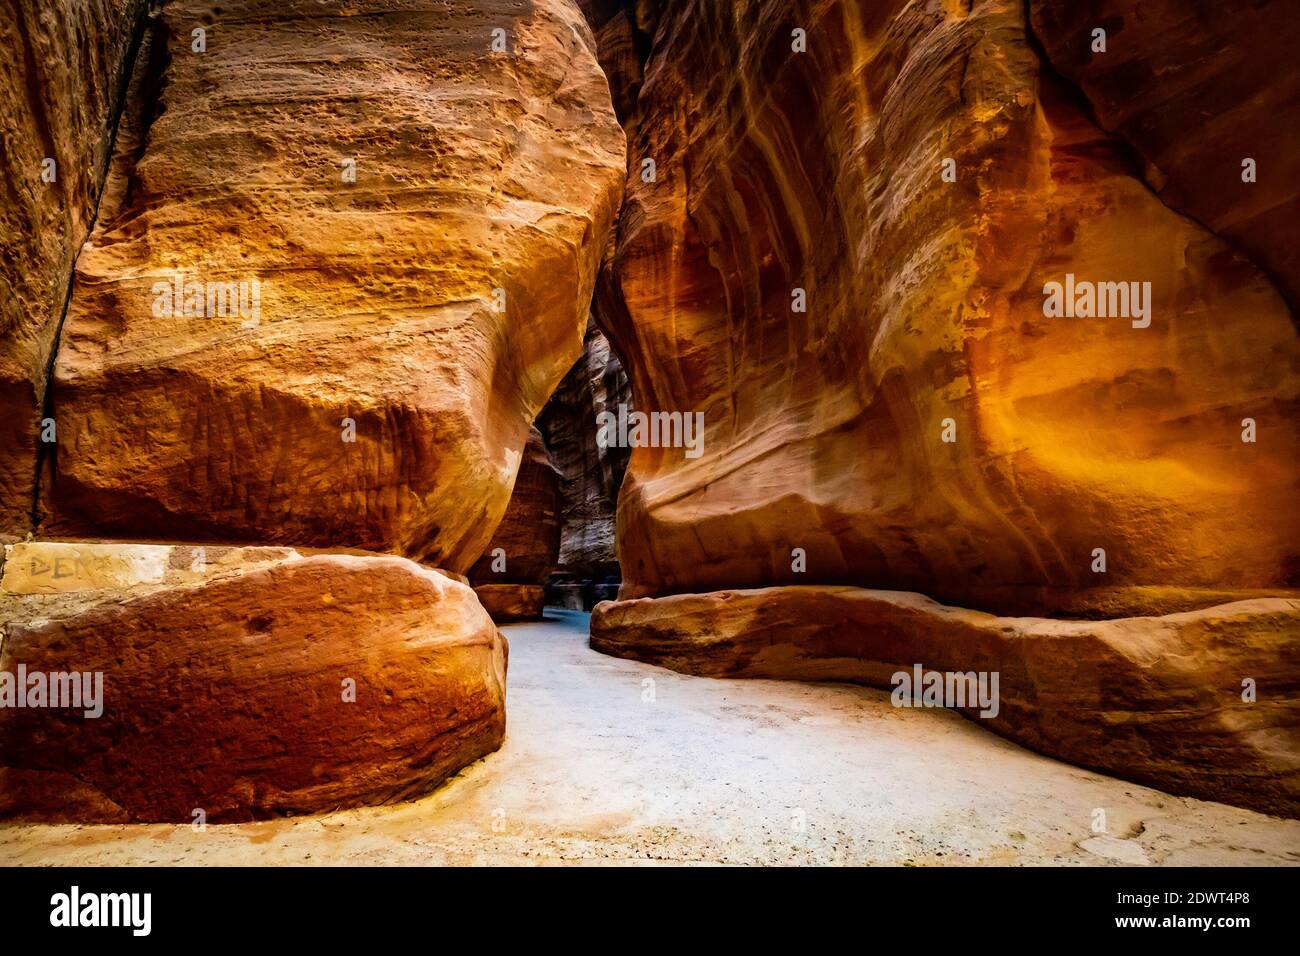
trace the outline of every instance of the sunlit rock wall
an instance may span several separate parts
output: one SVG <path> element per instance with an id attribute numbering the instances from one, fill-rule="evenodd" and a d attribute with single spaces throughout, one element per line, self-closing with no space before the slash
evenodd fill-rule
<path id="1" fill-rule="evenodd" d="M 402 0 L 287 3 L 167 4 L 159 17 L 159 50 L 128 105 L 140 127 L 137 150 L 121 155 L 114 195 L 81 259 L 52 384 L 60 440 L 43 495 L 50 533 L 285 543 L 395 551 L 462 572 L 478 557 L 504 511 L 531 421 L 579 353 L 595 271 L 622 192 L 624 144 L 583 16 L 569 0 L 479 2 L 458 7 Z"/>
<path id="2" fill-rule="evenodd" d="M 1117 614 L 1182 609 L 1297 584 L 1300 510 L 1295 508 L 1298 338 L 1292 316 L 1270 275 L 1228 241 L 1167 205 L 1148 185 L 1129 145 L 1098 128 L 1081 96 L 1043 68 L 1018 1 L 834 3 L 678 0 L 663 4 L 629 131 L 628 197 L 600 297 L 600 317 L 627 364 L 638 409 L 704 413 L 704 454 L 688 459 L 681 448 L 636 448 L 619 504 L 619 545 L 625 597 L 776 584 L 835 583 L 915 590 L 961 605 L 1013 613 Z M 1150 283 L 1149 308 L 1103 318 L 1045 316 L 1046 283 Z M 1236 160 L 1203 170 L 1199 189 L 1215 192 L 1217 204 L 1254 203 Z M 1232 155 L 1252 152 L 1251 134 L 1284 117 L 1245 123 Z M 1162 100 L 1161 74 L 1145 73 L 1146 102 Z"/>

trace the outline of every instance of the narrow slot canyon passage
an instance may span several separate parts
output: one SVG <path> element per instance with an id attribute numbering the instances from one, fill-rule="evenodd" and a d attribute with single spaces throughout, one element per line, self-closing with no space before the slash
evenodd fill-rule
<path id="1" fill-rule="evenodd" d="M 0 17 L 0 318 L 0 866 L 567 865 L 1238 867 L 1300 866 L 1300 189 L 1300 15 L 1279 0 L 385 0 L 10 0 Z"/>
<path id="2" fill-rule="evenodd" d="M 227 825 L 33 826 L 0 828 L 0 859 L 19 864 L 90 865 L 148 864 L 223 865 L 300 864 L 579 864 L 583 863 L 1221 865 L 1300 863 L 1300 822 L 1163 793 L 1037 756 L 946 710 L 894 708 L 885 692 L 845 685 L 694 677 L 596 653 L 587 647 L 588 614 L 548 609 L 545 621 L 503 627 L 511 645 L 508 731 L 501 750 L 463 769 L 440 790 L 416 802 L 266 822 Z M 1108 814 L 1106 836 L 1091 832 L 1098 807 Z"/>

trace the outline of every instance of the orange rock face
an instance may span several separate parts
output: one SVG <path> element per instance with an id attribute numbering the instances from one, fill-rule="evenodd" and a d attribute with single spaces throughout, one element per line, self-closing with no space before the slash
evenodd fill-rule
<path id="1" fill-rule="evenodd" d="M 1267 270 L 1295 310 L 1300 304 L 1300 247 L 1295 240 L 1295 223 L 1300 217 L 1300 152 L 1295 142 L 1300 73 L 1294 68 L 1295 50 L 1300 47 L 1300 21 L 1294 5 L 1283 0 L 1189 4 L 1175 0 L 1145 0 L 1140 4 L 1116 0 L 1079 4 L 1064 0 L 1044 0 L 1030 4 L 1032 29 L 1055 69 L 1083 92 L 1099 124 L 1133 146 L 1145 162 L 1144 177 L 1164 203 L 1192 217 L 1236 245 Z M 1094 52 L 1096 29 L 1105 30 L 1105 52 Z"/>
<path id="2" fill-rule="evenodd" d="M 103 181 L 113 125 L 137 21 L 146 6 L 143 0 L 86 0 L 76 3 L 53 0 L 14 0 L 0 19 L 0 198 L 0 409 L 0 537 L 20 536 L 30 530 L 48 365 L 68 291 L 74 258 L 89 230 Z"/>
<path id="3" fill-rule="evenodd" d="M 641 84 L 644 80 L 643 61 L 651 45 L 657 22 L 659 0 L 577 0 L 579 6 L 595 33 L 599 61 L 607 76 L 616 112 L 622 121 L 634 111 Z"/>
<path id="4" fill-rule="evenodd" d="M 495 623 L 502 624 L 542 619 L 545 606 L 545 591 L 541 584 L 505 584 L 478 584 L 473 588 L 480 602 Z"/>
<path id="5" fill-rule="evenodd" d="M 1104 616 L 1175 611 L 1297 585 L 1300 509 L 1294 508 L 1300 349 L 1292 314 L 1268 275 L 1217 234 L 1168 208 L 1132 167 L 1128 145 L 1095 126 L 1073 93 L 1042 68 L 1018 1 L 821 3 L 814 15 L 781 0 L 665 3 L 629 129 L 629 192 L 599 312 L 630 371 L 638 409 L 704 413 L 704 453 L 691 459 L 679 448 L 636 448 L 619 505 L 619 543 L 625 598 L 772 584 L 837 583 L 921 591 L 955 604 L 1010 613 Z M 1048 283 L 1137 283 L 1127 307 L 1110 287 L 1107 317 L 1049 316 Z M 1153 66 L 1143 101 L 1159 111 L 1164 81 Z M 1237 195 L 1238 173 L 1228 168 L 1223 197 Z M 1199 187 L 1213 192 L 1216 172 L 1206 166 Z"/>
<path id="6" fill-rule="evenodd" d="M 1290 55 L 1294 17 L 1279 4 L 1220 3 L 1213 12 L 1158 2 L 1121 15 L 1117 5 L 825 1 L 812 10 L 785 0 L 674 0 L 660 5 L 653 45 L 624 82 L 640 88 L 629 126 L 629 192 L 596 309 L 630 372 L 638 410 L 703 414 L 704 448 L 636 447 L 617 512 L 623 600 L 598 606 L 591 623 L 593 648 L 706 675 L 848 680 L 886 687 L 897 670 L 999 673 L 1003 705 L 982 724 L 1039 751 L 1174 791 L 1300 816 L 1300 684 L 1294 664 L 1300 621 L 1300 510 L 1295 507 L 1295 466 L 1300 457 L 1300 341 L 1284 295 L 1297 279 L 1292 245 L 1278 236 L 1294 221 L 1294 80 L 1266 81 Z M 1264 189 L 1242 181 L 1241 156 L 1257 156 L 1274 177 Z M 1088 56 L 1091 26 L 1110 30 L 1108 53 Z M 1057 622 L 1045 615 L 1112 620 Z"/>
<path id="7" fill-rule="evenodd" d="M 469 578 L 495 620 L 523 620 L 540 616 L 543 606 L 541 588 L 556 565 L 560 535 L 559 477 L 551 463 L 541 434 L 534 428 L 530 433 L 507 509 L 484 553 L 469 571 Z"/>
<path id="8" fill-rule="evenodd" d="M 133 90 L 127 107 L 140 129 L 138 150 L 123 154 L 110 186 L 114 198 L 81 257 L 52 387 L 60 442 L 44 496 L 51 533 L 300 544 L 394 551 L 464 572 L 481 553 L 503 512 L 531 421 L 579 352 L 590 292 L 624 177 L 624 144 L 582 15 L 568 0 L 477 2 L 450 13 L 443 3 L 291 1 L 271 6 L 237 0 L 220 5 L 172 2 L 160 14 L 153 67 Z"/>
<path id="9" fill-rule="evenodd" d="M 393 801 L 424 793 L 461 767 L 498 748 L 504 736 L 506 644 L 468 586 L 401 558 L 300 554 L 284 548 L 248 549 L 39 543 L 10 547 L 0 597 L 6 633 L 0 653 L 0 681 L 26 675 L 29 705 L 40 674 L 51 689 L 56 675 L 92 675 L 78 706 L 6 706 L 0 709 L 0 814 L 80 822 L 173 821 L 234 821 Z"/>
<path id="10" fill-rule="evenodd" d="M 779 587 L 604 603 L 592 614 L 592 648 L 688 672 L 719 677 L 756 677 L 848 681 L 894 690 L 896 703 L 921 694 L 928 672 L 959 673 L 985 677 L 983 700 L 967 681 L 958 708 L 978 723 L 1039 752 L 1168 790 L 1292 817 L 1300 816 L 1300 687 L 1293 664 L 1300 649 L 1300 600 L 1257 599 L 1165 616 L 1096 621 L 1007 618 L 940 605 L 919 594 L 840 587 Z"/>

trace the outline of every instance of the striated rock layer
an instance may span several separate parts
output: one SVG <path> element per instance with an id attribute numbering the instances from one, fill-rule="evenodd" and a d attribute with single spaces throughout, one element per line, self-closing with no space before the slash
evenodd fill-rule
<path id="1" fill-rule="evenodd" d="M 660 0 L 577 0 L 579 6 L 595 34 L 599 61 L 609 80 L 614 107 L 620 120 L 626 120 L 634 111 L 644 76 L 644 62 L 650 50 L 659 12 Z"/>
<path id="2" fill-rule="evenodd" d="M 0 538 L 20 536 L 30 531 L 48 366 L 67 295 L 75 255 L 90 230 L 102 184 L 118 105 L 137 24 L 147 4 L 140 0 L 10 0 L 0 18 Z"/>
<path id="3" fill-rule="evenodd" d="M 0 675 L 100 674 L 99 707 L 0 707 L 0 815 L 77 822 L 196 821 L 234 821 L 401 800 L 425 792 L 465 765 L 498 748 L 505 732 L 505 642 L 467 586 L 401 558 L 327 554 L 304 556 L 290 549 L 34 543 L 9 547 L 0 592 Z"/>
<path id="4" fill-rule="evenodd" d="M 598 443 L 598 420 L 603 413 L 617 414 L 618 406 L 632 403 L 627 376 L 604 335 L 592 324 L 586 334 L 583 354 L 562 382 L 539 418 L 538 425 L 545 437 L 547 449 L 560 477 L 562 519 L 558 571 L 573 578 L 591 581 L 617 581 L 619 572 L 615 536 L 617 495 L 627 466 L 628 449 Z"/>
<path id="5" fill-rule="evenodd" d="M 1003 702 L 992 728 L 1041 752 L 1180 792 L 1298 816 L 1300 509 L 1295 507 L 1300 438 L 1300 341 L 1283 293 L 1296 274 L 1287 242 L 1275 238 L 1296 189 L 1286 148 L 1300 119 L 1292 80 L 1262 81 L 1290 53 L 1280 5 L 1232 0 L 1211 12 L 1160 2 L 1100 22 L 1067 3 L 1034 4 L 1034 31 L 1019 0 L 840 2 L 666 0 L 658 6 L 652 48 L 632 67 L 618 51 L 601 59 L 640 92 L 629 118 L 629 185 L 613 253 L 602 272 L 596 312 L 630 372 L 638 411 L 703 415 L 704 448 L 636 447 L 618 503 L 621 601 L 596 608 L 592 647 L 701 674 L 852 680 L 885 687 L 896 669 L 1000 672 Z M 1263 190 L 1241 183 L 1240 157 L 1259 156 L 1271 179 Z M 1110 30 L 1110 52 L 1089 57 L 1090 25 Z M 1050 283 L 1070 288 L 1068 308 L 1052 309 Z M 1046 621 L 1047 615 L 1114 619 L 1097 622 Z"/>
<path id="6" fill-rule="evenodd" d="M 1102 0 L 1082 5 L 1066 0 L 1037 0 L 1029 5 L 1032 29 L 1053 67 L 1083 93 L 1097 122 L 1133 146 L 1144 162 L 1144 177 L 1165 204 L 1189 215 L 1238 246 L 1270 273 L 1294 309 L 1300 306 L 1300 246 L 1295 241 L 1295 223 L 1300 217 L 1300 156 L 1295 131 L 1300 112 L 1300 70 L 1294 69 L 1295 52 L 1300 46 L 1300 20 L 1295 5 L 1285 0 L 1188 4 L 1182 0 Z M 1095 29 L 1105 29 L 1106 51 L 1093 53 Z M 1246 173 L 1245 161 L 1253 161 L 1253 173 Z"/>
<path id="7" fill-rule="evenodd" d="M 469 570 L 468 577 L 495 621 L 535 619 L 542 614 L 542 587 L 555 566 L 560 542 L 560 514 L 559 477 L 551 463 L 540 432 L 534 428 L 530 433 L 506 512 L 482 556 Z"/>
<path id="8" fill-rule="evenodd" d="M 638 410 L 704 414 L 704 454 L 688 459 L 681 448 L 636 448 L 619 502 L 619 548 L 625 598 L 776 584 L 836 583 L 925 592 L 950 603 L 1009 613 L 1113 616 L 1182 610 L 1297 586 L 1300 511 L 1295 504 L 1300 349 L 1291 312 L 1268 276 L 1218 235 L 1166 206 L 1130 162 L 1132 150 L 1096 126 L 1075 94 L 1042 68 L 1019 0 L 835 2 L 669 0 L 662 7 L 629 132 L 628 197 L 597 311 L 629 369 Z M 1044 288 L 1071 275 L 1086 283 L 1149 283 L 1149 307 L 1107 317 L 1046 317 Z M 1262 151 L 1295 122 L 1293 101 L 1281 112 L 1238 123 L 1240 152 Z M 1154 67 L 1144 77 L 1143 103 L 1161 102 L 1167 78 Z M 792 51 L 794 29 L 806 30 L 807 52 Z M 1219 173 L 1207 166 L 1201 188 L 1214 191 Z M 1271 122 L 1266 144 L 1251 138 Z"/>
<path id="9" fill-rule="evenodd" d="M 1002 617 L 944 606 L 918 594 L 815 586 L 732 591 L 604 603 L 592 614 L 592 648 L 706 676 L 849 681 L 887 689 L 907 687 L 893 675 L 923 671 L 998 673 L 996 709 L 969 699 L 960 709 L 979 723 L 1036 751 L 1167 790 L 1291 817 L 1300 817 L 1300 686 L 1293 663 L 1300 651 L 1300 600 L 1256 599 L 1171 615 L 1092 622 Z"/>
<path id="10" fill-rule="evenodd" d="M 463 572 L 478 558 L 505 509 L 530 424 L 579 351 L 595 271 L 621 191 L 625 147 L 585 22 L 571 0 L 479 0 L 454 7 L 418 0 L 258 3 L 236 0 L 219 6 L 177 1 L 162 8 L 149 71 L 133 89 L 128 107 L 140 129 L 137 150 L 123 153 L 111 187 L 115 198 L 81 257 L 52 385 L 59 432 L 56 466 L 45 486 L 49 533 L 276 543 L 393 551 Z M 203 28 L 205 48 L 196 52 L 192 30 Z"/>

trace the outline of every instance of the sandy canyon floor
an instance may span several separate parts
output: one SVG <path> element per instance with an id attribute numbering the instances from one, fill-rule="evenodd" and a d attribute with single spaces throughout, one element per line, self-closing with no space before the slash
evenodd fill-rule
<path id="1" fill-rule="evenodd" d="M 505 628 L 511 642 L 508 737 L 501 751 L 467 768 L 437 792 L 412 804 L 194 831 L 189 825 L 0 826 L 0 864 L 574 864 L 603 862 L 753 864 L 1077 864 L 1200 865 L 1300 864 L 1300 824 L 1212 803 L 1181 798 L 1076 768 L 1026 751 L 947 711 L 894 709 L 883 692 L 842 685 L 695 678 L 594 653 L 586 645 L 587 614 L 547 611 L 547 622 Z M 1105 811 L 1106 833 L 1092 832 L 1097 809 Z"/>

